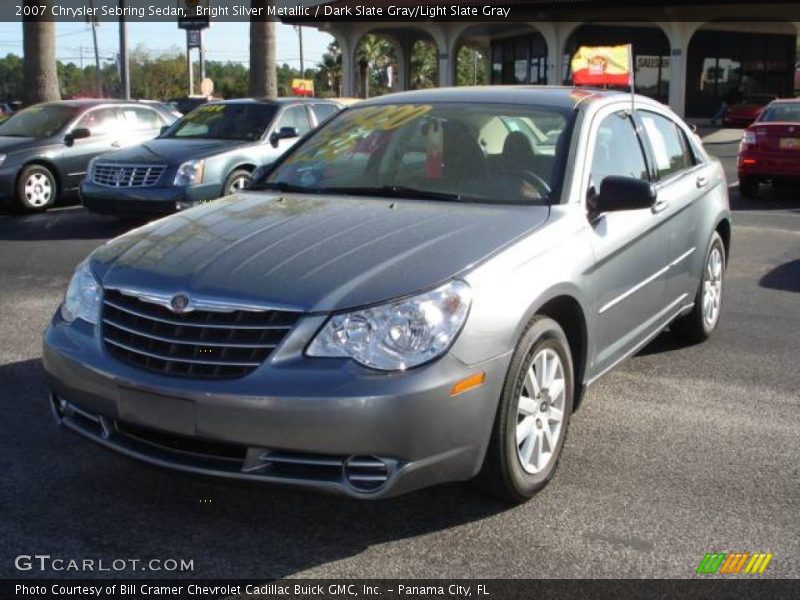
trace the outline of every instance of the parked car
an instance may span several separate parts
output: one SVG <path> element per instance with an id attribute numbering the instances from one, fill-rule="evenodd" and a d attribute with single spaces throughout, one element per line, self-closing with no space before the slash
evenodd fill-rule
<path id="1" fill-rule="evenodd" d="M 97 213 L 125 217 L 152 214 L 163 215 L 242 190 L 248 186 L 254 169 L 277 158 L 323 119 L 341 109 L 337 102 L 289 98 L 276 100 L 231 100 L 204 104 L 177 122 L 157 138 L 141 145 L 104 155 L 92 163 L 87 177 L 80 187 L 83 205 L 89 210 Z"/>
<path id="2" fill-rule="evenodd" d="M 20 209 L 31 212 L 44 211 L 54 205 L 60 195 L 76 188 L 85 175 L 88 163 L 92 158 L 114 149 L 136 144 L 156 136 L 163 127 L 176 119 L 158 106 L 134 102 L 102 100 L 74 100 L 39 104 L 15 113 L 0 125 L 0 199 L 13 203 Z"/>
<path id="3" fill-rule="evenodd" d="M 737 162 L 740 193 L 745 197 L 753 198 L 757 196 L 760 182 L 800 182 L 800 98 L 790 100 L 778 100 L 771 103 L 765 108 L 755 123 L 746 129 L 741 143 Z"/>
<path id="4" fill-rule="evenodd" d="M 751 94 L 743 97 L 741 101 L 728 107 L 723 118 L 723 126 L 728 127 L 747 127 L 756 120 L 763 108 L 771 102 L 776 99 L 776 95 L 764 94 Z"/>
<path id="5" fill-rule="evenodd" d="M 45 333 L 43 359 L 57 422 L 109 448 L 154 464 L 196 473 L 284 484 L 366 498 L 386 497 L 442 482 L 478 478 L 489 490 L 511 501 L 524 501 L 544 486 L 556 469 L 571 415 L 587 388 L 669 326 L 674 334 L 697 343 L 711 336 L 719 324 L 731 231 L 727 189 L 722 168 L 681 119 L 661 104 L 637 95 L 632 117 L 630 94 L 562 88 L 489 88 L 423 90 L 375 98 L 341 112 L 285 155 L 250 190 L 146 225 L 98 248 L 77 268 L 62 304 Z"/>

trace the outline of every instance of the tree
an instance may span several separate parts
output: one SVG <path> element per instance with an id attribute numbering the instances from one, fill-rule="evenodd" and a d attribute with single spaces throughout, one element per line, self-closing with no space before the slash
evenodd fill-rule
<path id="1" fill-rule="evenodd" d="M 370 98 L 370 80 L 373 75 L 373 68 L 376 72 L 388 64 L 389 57 L 394 54 L 394 49 L 388 42 L 372 34 L 366 34 L 361 40 L 358 46 L 356 54 L 356 60 L 359 66 L 361 78 L 362 90 L 364 98 Z"/>
<path id="2" fill-rule="evenodd" d="M 338 42 L 334 40 L 328 45 L 327 50 L 318 66 L 317 77 L 315 83 L 315 88 L 318 96 L 324 88 L 328 89 L 332 96 L 342 96 L 342 54 Z"/>
<path id="3" fill-rule="evenodd" d="M 23 16 L 24 89 L 24 101 L 29 104 L 56 100 L 60 99 L 55 57 L 55 23 L 43 20 L 45 16 Z M 31 11 L 38 10 L 38 7 L 45 6 L 46 14 L 50 14 L 50 0 L 25 0 L 25 6 L 30 7 Z"/>
<path id="4" fill-rule="evenodd" d="M 436 82 L 438 70 L 438 52 L 434 43 L 418 40 L 412 47 L 410 59 L 410 83 L 411 89 L 424 89 L 436 86 Z"/>
<path id="5" fill-rule="evenodd" d="M 273 98 L 277 97 L 276 48 L 276 30 L 274 21 L 262 20 L 250 20 L 250 60 L 249 91 L 251 96 Z M 264 3 L 258 0 L 250 0 L 253 8 L 263 7 Z M 274 0 L 266 2 L 266 6 L 274 6 Z"/>

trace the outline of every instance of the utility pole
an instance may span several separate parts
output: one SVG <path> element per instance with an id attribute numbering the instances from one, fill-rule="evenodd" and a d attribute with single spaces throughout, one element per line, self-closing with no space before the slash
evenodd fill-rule
<path id="1" fill-rule="evenodd" d="M 206 77 L 205 50 L 204 30 L 201 29 L 199 32 L 200 39 L 199 56 L 199 61 L 200 75 L 201 83 Z"/>
<path id="2" fill-rule="evenodd" d="M 304 60 L 303 41 L 302 26 L 296 26 L 298 34 L 299 42 L 300 69 L 300 78 L 305 80 Z"/>
<path id="3" fill-rule="evenodd" d="M 119 12 L 119 44 L 120 48 L 119 53 L 119 69 L 121 92 L 122 98 L 126 100 L 130 100 L 130 83 L 129 62 L 127 32 L 127 23 L 125 17 L 125 0 L 118 0 Z"/>
<path id="4" fill-rule="evenodd" d="M 100 61 L 98 48 L 97 33 L 96 28 L 98 24 L 96 17 L 90 17 L 90 22 L 92 29 L 95 60 L 96 74 L 96 93 L 98 98 L 103 97 L 103 92 L 100 67 Z M 90 0 L 90 7 L 93 15 L 94 13 L 94 0 Z"/>

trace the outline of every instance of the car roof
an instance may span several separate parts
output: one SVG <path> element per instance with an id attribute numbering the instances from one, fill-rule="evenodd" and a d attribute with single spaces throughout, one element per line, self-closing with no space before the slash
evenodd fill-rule
<path id="1" fill-rule="evenodd" d="M 302 104 L 315 102 L 318 103 L 320 102 L 335 103 L 335 99 L 311 98 L 289 97 L 281 97 L 276 99 L 264 98 L 241 98 L 222 100 L 214 100 L 207 102 L 210 104 L 255 104 L 278 105 L 284 105 L 301 103 Z"/>
<path id="2" fill-rule="evenodd" d="M 104 99 L 74 99 L 70 100 L 64 100 L 47 102 L 42 104 L 49 105 L 58 105 L 69 106 L 79 108 L 89 108 L 104 105 L 131 104 L 144 103 L 138 100 L 105 99 Z"/>
<path id="3" fill-rule="evenodd" d="M 520 104 L 530 104 L 546 107 L 573 109 L 580 104 L 589 103 L 610 99 L 620 99 L 631 95 L 626 92 L 567 86 L 518 86 L 493 86 L 437 88 L 396 93 L 363 101 L 359 106 L 396 103 L 455 102 L 474 102 Z M 636 99 L 650 104 L 650 100 L 645 97 L 637 95 Z"/>
<path id="4" fill-rule="evenodd" d="M 783 104 L 800 103 L 800 97 L 795 97 L 797 98 L 786 98 L 776 99 L 771 102 L 771 104 Z"/>

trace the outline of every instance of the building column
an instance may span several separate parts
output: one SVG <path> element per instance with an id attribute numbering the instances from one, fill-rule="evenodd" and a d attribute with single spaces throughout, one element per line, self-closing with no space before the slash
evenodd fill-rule
<path id="1" fill-rule="evenodd" d="M 550 26 L 550 34 L 545 34 L 543 28 L 542 31 L 548 45 L 548 84 L 553 85 L 563 85 L 564 78 L 568 70 L 568 65 L 564 63 L 564 56 L 566 52 L 566 43 L 569 39 L 570 35 L 583 23 L 580 22 L 559 22 Z"/>
<path id="2" fill-rule="evenodd" d="M 695 22 L 670 21 L 659 24 L 668 37 L 670 44 L 669 71 L 669 88 L 668 103 L 670 107 L 677 115 L 684 117 L 686 108 L 688 47 L 694 32 L 700 27 L 701 23 Z"/>
<path id="3" fill-rule="evenodd" d="M 393 37 L 392 40 L 397 56 L 397 71 L 395 75 L 396 82 L 393 86 L 392 91 L 396 92 L 410 90 L 410 66 L 412 43 L 407 33 L 403 33 L 397 37 Z"/>

